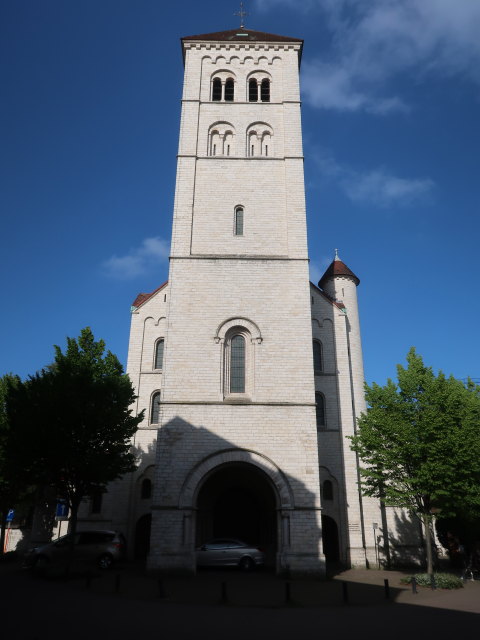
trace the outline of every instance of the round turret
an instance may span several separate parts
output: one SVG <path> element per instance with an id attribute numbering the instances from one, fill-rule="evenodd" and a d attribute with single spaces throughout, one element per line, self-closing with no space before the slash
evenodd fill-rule
<path id="1" fill-rule="evenodd" d="M 334 259 L 327 269 L 318 283 L 319 288 L 323 289 L 325 293 L 335 300 L 343 300 L 345 296 L 344 290 L 341 286 L 341 282 L 345 279 L 353 282 L 357 287 L 361 280 L 351 271 L 345 263 L 340 260 L 337 249 L 335 249 L 335 255 Z"/>

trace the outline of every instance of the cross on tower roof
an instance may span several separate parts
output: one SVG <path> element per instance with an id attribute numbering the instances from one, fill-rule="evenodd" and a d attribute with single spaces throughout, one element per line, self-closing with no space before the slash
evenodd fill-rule
<path id="1" fill-rule="evenodd" d="M 240 28 L 244 28 L 244 19 L 248 14 L 245 10 L 244 12 L 243 3 L 241 0 L 240 4 L 240 8 L 239 12 L 235 12 L 234 15 L 240 17 Z"/>

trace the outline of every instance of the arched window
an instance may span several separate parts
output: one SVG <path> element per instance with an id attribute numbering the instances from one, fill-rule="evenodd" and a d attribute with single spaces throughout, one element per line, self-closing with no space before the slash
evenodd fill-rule
<path id="1" fill-rule="evenodd" d="M 249 80 L 249 101 L 253 102 L 257 102 L 258 100 L 258 89 L 257 80 L 253 78 Z"/>
<path id="2" fill-rule="evenodd" d="M 237 334 L 232 337 L 230 343 L 230 393 L 245 393 L 245 338 L 241 335 Z"/>
<path id="3" fill-rule="evenodd" d="M 329 501 L 333 500 L 333 485 L 331 481 L 326 479 L 323 483 L 323 487 L 322 496 L 324 500 L 329 500 Z"/>
<path id="4" fill-rule="evenodd" d="M 222 97 L 222 84 L 220 78 L 216 78 L 213 80 L 212 87 L 212 101 L 221 101 Z"/>
<path id="5" fill-rule="evenodd" d="M 141 499 L 150 499 L 152 494 L 152 483 L 150 479 L 146 478 L 142 481 L 141 488 Z"/>
<path id="6" fill-rule="evenodd" d="M 315 374 L 319 373 L 323 371 L 323 363 L 322 350 L 322 346 L 320 342 L 314 339 L 313 344 L 313 349 L 314 371 Z"/>
<path id="7" fill-rule="evenodd" d="M 150 422 L 152 424 L 158 424 L 159 420 L 160 400 L 161 396 L 160 392 L 155 392 L 152 397 L 151 403 Z"/>
<path id="8" fill-rule="evenodd" d="M 228 156 L 233 155 L 233 133 L 229 131 L 230 132 L 226 132 L 224 139 L 224 152 L 223 150 L 224 155 Z"/>
<path id="9" fill-rule="evenodd" d="M 231 77 L 226 80 L 225 87 L 225 101 L 233 101 L 234 99 L 234 81 Z"/>
<path id="10" fill-rule="evenodd" d="M 261 101 L 264 102 L 269 102 L 270 100 L 270 80 L 268 79 L 263 79 L 261 83 Z"/>
<path id="11" fill-rule="evenodd" d="M 264 132 L 264 133 L 262 137 L 261 146 L 261 152 L 262 156 L 268 157 L 269 155 L 269 149 L 270 151 L 270 156 L 271 154 L 272 147 L 271 142 L 271 135 L 268 131 Z"/>
<path id="12" fill-rule="evenodd" d="M 154 368 L 157 369 L 162 369 L 163 367 L 164 342 L 163 338 L 157 341 L 155 349 L 155 364 Z"/>
<path id="13" fill-rule="evenodd" d="M 317 429 L 321 429 L 325 428 L 326 424 L 325 415 L 325 399 L 322 393 L 316 391 L 315 395 L 316 409 L 316 423 Z"/>
<path id="14" fill-rule="evenodd" d="M 259 140 L 256 131 L 253 130 L 248 133 L 248 156 L 252 157 L 260 155 L 259 150 Z"/>
<path id="15" fill-rule="evenodd" d="M 239 236 L 243 236 L 244 220 L 244 211 L 243 207 L 236 207 L 235 211 L 234 230 L 234 235 Z"/>

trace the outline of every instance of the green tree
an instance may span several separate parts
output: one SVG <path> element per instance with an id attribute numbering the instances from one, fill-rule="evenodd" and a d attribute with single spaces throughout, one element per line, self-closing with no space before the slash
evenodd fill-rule
<path id="1" fill-rule="evenodd" d="M 397 366 L 398 384 L 389 379 L 384 387 L 374 383 L 366 388 L 367 412 L 359 416 L 357 434 L 352 439 L 352 447 L 364 465 L 361 469 L 363 495 L 378 497 L 387 505 L 405 508 L 419 516 L 423 523 L 425 531 L 428 573 L 433 573 L 431 534 L 431 517 L 434 512 L 440 517 L 454 516 L 459 510 L 475 513 L 480 510 L 480 387 L 469 381 L 466 386 L 452 376 L 446 377 L 441 371 L 436 376 L 431 368 L 425 366 L 421 357 L 412 347 L 407 356 L 407 367 Z"/>
<path id="2" fill-rule="evenodd" d="M 22 450 L 17 446 L 18 442 L 7 415 L 7 407 L 10 395 L 21 385 L 20 377 L 11 374 L 6 374 L 0 378 L 0 515 L 1 519 L 0 524 L 1 528 L 0 535 L 0 554 L 2 554 L 5 546 L 5 535 L 7 523 L 7 516 L 9 509 L 21 507 L 33 490 L 28 475 L 24 471 Z"/>
<path id="3" fill-rule="evenodd" d="M 135 468 L 135 460 L 131 450 L 131 439 L 144 415 L 133 416 L 130 407 L 136 397 L 130 380 L 116 356 L 108 351 L 105 355 L 105 344 L 103 340 L 96 341 L 89 327 L 82 330 L 78 339 L 68 338 L 65 353 L 56 345 L 54 363 L 16 388 L 7 407 L 9 420 L 16 434 L 18 447 L 22 447 L 25 467 L 37 484 L 55 488 L 58 497 L 66 500 L 70 510 L 70 532 L 75 534 L 79 505 L 84 498 L 105 490 L 107 484 Z"/>

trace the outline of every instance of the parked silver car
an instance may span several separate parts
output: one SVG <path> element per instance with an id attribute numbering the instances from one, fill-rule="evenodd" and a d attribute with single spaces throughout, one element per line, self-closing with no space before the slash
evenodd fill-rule
<path id="1" fill-rule="evenodd" d="M 197 567 L 207 566 L 211 567 L 216 566 L 222 567 L 233 566 L 238 566 L 246 571 L 251 570 L 256 566 L 263 565 L 265 561 L 265 555 L 263 551 L 237 539 L 232 539 L 223 538 L 219 539 L 214 539 L 205 543 L 196 549 Z"/>
<path id="2" fill-rule="evenodd" d="M 109 569 L 114 562 L 125 558 L 126 544 L 124 536 L 116 531 L 96 530 L 76 532 L 75 538 L 73 559 L 76 565 L 81 564 L 94 564 L 101 569 Z M 68 534 L 59 538 L 52 542 L 33 547 L 26 555 L 24 566 L 45 570 L 51 565 L 67 562 L 72 536 Z"/>

